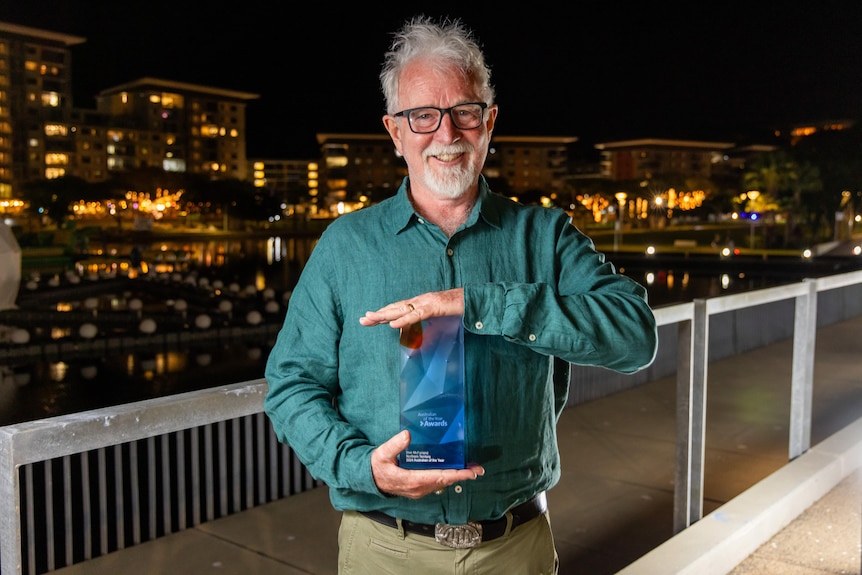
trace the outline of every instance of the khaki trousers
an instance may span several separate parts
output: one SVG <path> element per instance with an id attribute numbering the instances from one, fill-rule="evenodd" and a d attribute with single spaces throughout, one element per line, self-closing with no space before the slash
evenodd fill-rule
<path id="1" fill-rule="evenodd" d="M 338 534 L 339 554 L 339 575 L 502 575 L 557 575 L 559 562 L 554 543 L 548 512 L 497 538 L 470 549 L 453 549 L 439 543 L 432 537 L 407 532 L 380 524 L 354 511 L 343 512 Z"/>

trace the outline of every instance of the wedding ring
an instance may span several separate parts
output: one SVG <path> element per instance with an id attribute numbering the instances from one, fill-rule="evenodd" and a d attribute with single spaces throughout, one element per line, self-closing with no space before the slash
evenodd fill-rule
<path id="1" fill-rule="evenodd" d="M 442 495 L 444 491 L 441 488 L 440 490 L 436 490 L 434 493 L 437 495 Z"/>
<path id="2" fill-rule="evenodd" d="M 415 308 L 413 304 L 412 303 L 408 303 L 407 305 L 412 313 L 412 311 L 415 311 Z"/>

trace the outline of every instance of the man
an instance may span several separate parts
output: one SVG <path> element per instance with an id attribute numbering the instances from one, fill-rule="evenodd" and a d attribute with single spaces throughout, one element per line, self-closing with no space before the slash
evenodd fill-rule
<path id="1" fill-rule="evenodd" d="M 436 22 L 420 16 L 403 25 L 386 56 L 380 78 L 387 109 L 383 123 L 409 171 L 394 198 L 336 219 L 320 238 L 294 290 L 283 327 L 268 360 L 266 410 L 281 441 L 288 443 L 312 474 L 328 485 L 333 506 L 344 512 L 338 538 L 340 574 L 469 573 L 556 573 L 558 561 L 544 495 L 560 478 L 555 426 L 566 399 L 568 381 L 554 370 L 555 364 L 598 365 L 629 374 L 652 363 L 657 345 L 656 325 L 642 286 L 616 273 L 562 210 L 523 206 L 491 192 L 481 173 L 498 112 L 485 59 L 471 33 L 457 21 Z M 469 462 L 464 469 L 407 470 L 398 465 L 398 455 L 410 445 L 410 432 L 400 430 L 399 371 L 399 330 L 426 318 L 462 316 L 465 364 L 465 445 Z"/>

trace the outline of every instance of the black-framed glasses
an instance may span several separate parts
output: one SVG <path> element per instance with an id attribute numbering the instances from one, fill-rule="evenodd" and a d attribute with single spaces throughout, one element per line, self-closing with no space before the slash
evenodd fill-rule
<path id="1" fill-rule="evenodd" d="M 396 117 L 406 117 L 411 131 L 418 134 L 425 134 L 432 133 L 439 129 L 444 115 L 448 113 L 453 123 L 458 129 L 467 130 L 478 128 L 482 123 L 484 116 L 484 111 L 489 105 L 483 102 L 471 102 L 456 105 L 448 108 L 424 107 L 406 109 L 392 115 Z"/>

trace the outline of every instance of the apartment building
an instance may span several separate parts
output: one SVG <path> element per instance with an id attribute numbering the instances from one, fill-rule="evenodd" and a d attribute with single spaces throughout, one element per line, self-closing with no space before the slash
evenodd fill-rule
<path id="1" fill-rule="evenodd" d="M 73 105 L 71 90 L 72 69 L 70 47 L 84 42 L 85 38 L 0 22 L 0 200 L 15 198 L 15 184 L 32 179 L 64 175 L 74 159 L 73 135 L 69 121 Z"/>
<path id="2" fill-rule="evenodd" d="M 320 178 L 321 188 L 318 203 L 321 210 L 330 210 L 334 215 L 345 206 L 358 206 L 362 204 L 374 203 L 393 195 L 407 172 L 406 164 L 395 148 L 388 134 L 360 134 L 318 133 L 317 140 L 320 150 Z"/>
<path id="3" fill-rule="evenodd" d="M 546 194 L 554 194 L 562 191 L 572 163 L 572 147 L 579 139 L 574 137 L 510 136 L 502 135 L 494 135 L 489 150 L 488 157 L 483 173 L 491 180 L 505 184 L 507 195 L 519 196 L 532 191 L 540 190 Z"/>
<path id="4" fill-rule="evenodd" d="M 601 175 L 613 181 L 630 180 L 650 180 L 658 176 L 673 174 L 684 174 L 688 177 L 711 178 L 716 169 L 722 170 L 725 165 L 727 153 L 735 147 L 734 143 L 655 139 L 640 139 L 595 144 L 596 148 L 601 151 Z"/>
<path id="5" fill-rule="evenodd" d="M 0 22 L 0 200 L 20 197 L 16 189 L 28 181 L 74 176 L 93 182 L 107 180 L 112 173 L 144 168 L 156 168 L 211 177 L 215 179 L 232 178 L 244 180 L 249 176 L 246 154 L 246 105 L 259 94 L 148 77 L 103 90 L 96 97 L 96 110 L 73 107 L 71 88 L 72 72 L 70 47 L 85 42 L 86 38 Z"/>
<path id="6" fill-rule="evenodd" d="M 232 178 L 246 181 L 248 174 L 248 164 L 246 156 L 246 107 L 248 101 L 259 98 L 258 94 L 147 77 L 104 90 L 97 95 L 97 110 L 107 118 L 107 168 L 109 172 L 151 167 L 171 172 L 181 172 L 207 176 L 217 179 Z"/>
<path id="7" fill-rule="evenodd" d="M 320 187 L 319 176 L 319 165 L 317 160 L 303 159 L 251 158 L 249 162 L 249 174 L 255 187 L 268 190 L 270 194 L 282 200 L 287 214 L 298 213 L 307 213 L 318 196 Z"/>

